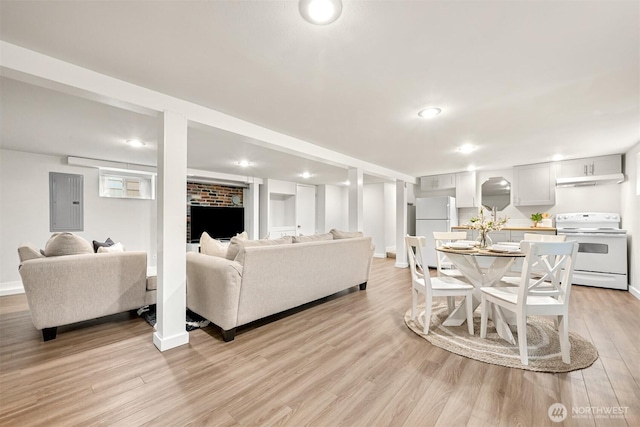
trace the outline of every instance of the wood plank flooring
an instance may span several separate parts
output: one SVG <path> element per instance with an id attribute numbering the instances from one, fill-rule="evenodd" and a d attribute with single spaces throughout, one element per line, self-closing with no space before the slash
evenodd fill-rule
<path id="1" fill-rule="evenodd" d="M 266 426 L 275 425 L 298 426 L 552 426 L 547 412 L 550 405 L 559 402 L 580 413 L 570 414 L 563 425 L 594 426 L 640 426 L 640 302 L 627 292 L 573 286 L 570 329 L 595 343 L 601 357 L 589 369 L 563 374 L 537 373 L 485 364 L 450 353 L 429 344 L 406 327 L 402 317 L 411 304 L 409 270 L 394 268 L 394 259 L 375 259 L 367 291 L 353 289 L 287 314 L 240 328 L 234 342 L 224 343 L 216 326 L 190 332 L 190 344 L 162 353 L 152 345 L 152 329 L 141 319 L 126 313 L 59 328 L 57 340 L 44 343 L 32 323 L 24 295 L 0 297 L 0 426 L 86 426 L 90 425 L 147 426 Z M 618 416 L 606 415 L 613 410 L 624 413 Z"/>

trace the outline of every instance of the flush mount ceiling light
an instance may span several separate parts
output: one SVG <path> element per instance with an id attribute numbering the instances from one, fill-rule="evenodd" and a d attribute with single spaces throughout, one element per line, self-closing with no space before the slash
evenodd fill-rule
<path id="1" fill-rule="evenodd" d="M 250 162 L 246 160 L 240 160 L 242 161 L 238 161 L 237 164 L 242 167 L 247 167 L 251 165 L 251 162 Z"/>
<path id="2" fill-rule="evenodd" d="M 476 147 L 474 145 L 470 144 L 465 144 L 460 147 L 457 148 L 457 151 L 466 154 L 470 153 L 474 151 L 475 151 Z"/>
<path id="3" fill-rule="evenodd" d="M 437 116 L 441 113 L 441 109 L 436 107 L 429 107 L 418 112 L 418 116 L 419 116 L 423 118 L 429 119 L 433 118 Z"/>
<path id="4" fill-rule="evenodd" d="M 302 178 L 307 179 L 311 177 L 312 175 L 308 172 L 303 172 L 301 175 Z"/>
<path id="5" fill-rule="evenodd" d="M 126 140 L 126 143 L 133 147 L 140 148 L 138 147 L 142 147 L 146 145 L 145 143 L 140 141 L 141 140 L 133 139 L 128 139 L 130 140 Z"/>
<path id="6" fill-rule="evenodd" d="M 316 25 L 326 25 L 335 21 L 340 17 L 342 9 L 342 0 L 299 0 L 299 9 L 300 13 L 305 20 Z"/>

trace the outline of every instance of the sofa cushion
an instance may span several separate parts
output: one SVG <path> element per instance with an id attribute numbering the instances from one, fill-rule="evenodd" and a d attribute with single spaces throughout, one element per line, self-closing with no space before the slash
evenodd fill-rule
<path id="1" fill-rule="evenodd" d="M 45 256 L 49 257 L 90 253 L 94 253 L 92 245 L 85 239 L 79 236 L 69 232 L 65 232 L 61 233 L 54 233 L 46 244 L 45 249 Z"/>
<path id="2" fill-rule="evenodd" d="M 227 247 L 223 245 L 219 240 L 213 239 L 206 231 L 201 235 L 200 242 L 200 252 L 206 255 L 222 257 L 225 257 L 227 252 Z"/>
<path id="3" fill-rule="evenodd" d="M 125 251 L 124 246 L 119 242 L 109 246 L 103 246 L 98 248 L 98 253 L 106 253 L 123 252 Z"/>
<path id="4" fill-rule="evenodd" d="M 230 260 L 234 260 L 238 254 L 241 248 L 241 243 L 248 240 L 248 234 L 245 232 L 238 234 L 231 239 L 225 257 Z"/>
<path id="5" fill-rule="evenodd" d="M 18 249 L 18 251 L 20 262 L 23 262 L 32 259 L 40 258 L 44 258 L 44 254 L 39 250 L 30 244 L 26 243 L 21 245 Z"/>
<path id="6" fill-rule="evenodd" d="M 292 244 L 292 236 L 285 236 L 278 239 L 247 240 L 241 241 L 240 246 L 239 244 L 240 249 L 235 259 L 236 262 L 243 264 L 245 255 L 245 247 L 267 246 L 288 244 Z"/>
<path id="7" fill-rule="evenodd" d="M 335 229 L 330 230 L 330 232 L 333 236 L 334 239 L 345 239 L 350 238 L 363 237 L 363 233 L 359 231 L 354 232 L 350 232 L 342 231 Z"/>
<path id="8" fill-rule="evenodd" d="M 93 240 L 93 244 L 94 252 L 96 252 L 97 253 L 99 248 L 102 247 L 108 247 L 114 245 L 115 241 L 114 243 L 110 238 L 107 238 L 104 242 L 100 242 L 95 240 Z"/>
<path id="9" fill-rule="evenodd" d="M 293 243 L 302 243 L 316 241 L 329 240 L 333 240 L 334 238 L 333 234 L 331 233 L 325 233 L 323 234 L 318 234 L 302 236 L 294 236 L 293 239 Z"/>

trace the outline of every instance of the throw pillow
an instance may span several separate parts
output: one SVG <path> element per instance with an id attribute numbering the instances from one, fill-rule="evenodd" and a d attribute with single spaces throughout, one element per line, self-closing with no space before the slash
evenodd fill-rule
<path id="1" fill-rule="evenodd" d="M 202 233 L 200 240 L 200 252 L 206 255 L 221 257 L 225 257 L 227 252 L 227 248 L 219 241 L 212 238 L 206 231 Z"/>
<path id="2" fill-rule="evenodd" d="M 119 242 L 109 246 L 103 246 L 98 248 L 98 252 L 96 253 L 107 253 L 124 252 L 124 246 Z"/>
<path id="3" fill-rule="evenodd" d="M 54 256 L 60 256 L 90 253 L 94 253 L 92 245 L 86 240 L 79 236 L 69 232 L 65 232 L 61 233 L 56 233 L 50 238 L 45 247 L 45 256 L 49 257 Z"/>
<path id="4" fill-rule="evenodd" d="M 245 232 L 236 235 L 236 236 L 232 237 L 226 253 L 225 258 L 230 260 L 234 260 L 238 254 L 241 248 L 241 243 L 248 240 L 248 235 L 245 230 Z"/>
<path id="5" fill-rule="evenodd" d="M 109 238 L 108 238 L 104 241 L 106 242 L 101 242 L 93 240 L 93 244 L 94 252 L 96 252 L 97 253 L 99 248 L 102 247 L 108 247 L 113 245 L 115 243 Z"/>
<path id="6" fill-rule="evenodd" d="M 244 240 L 240 245 L 240 249 L 234 261 L 241 263 L 239 264 L 244 264 L 245 250 L 246 247 L 267 246 L 279 245 L 288 244 L 292 244 L 292 236 L 285 236 L 278 239 Z"/>
<path id="7" fill-rule="evenodd" d="M 345 239 L 350 238 L 363 237 L 363 233 L 359 231 L 354 232 L 350 232 L 342 231 L 335 229 L 333 229 L 329 232 L 333 235 L 334 239 Z"/>
<path id="8" fill-rule="evenodd" d="M 329 240 L 333 240 L 334 238 L 333 234 L 331 233 L 325 233 L 323 234 L 318 234 L 303 236 L 294 236 L 293 239 L 293 243 L 300 243 L 316 241 Z"/>
<path id="9" fill-rule="evenodd" d="M 26 243 L 21 245 L 18 249 L 19 256 L 20 262 L 23 262 L 32 259 L 40 258 L 44 258 L 44 256 L 38 249 L 34 247 L 30 244 Z"/>

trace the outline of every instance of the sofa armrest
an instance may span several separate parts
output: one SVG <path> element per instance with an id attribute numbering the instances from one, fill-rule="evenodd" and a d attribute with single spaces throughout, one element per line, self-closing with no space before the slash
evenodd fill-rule
<path id="1" fill-rule="evenodd" d="M 238 307 L 242 277 L 242 266 L 237 262 L 218 257 L 192 252 L 187 252 L 187 308 L 204 317 L 225 330 L 229 330 L 237 326 Z"/>
<path id="2" fill-rule="evenodd" d="M 39 329 L 48 328 L 77 322 L 138 308 L 144 304 L 146 288 L 146 252 L 122 252 L 124 253 L 84 254 L 32 259 L 22 262 L 19 269 L 34 325 Z"/>

